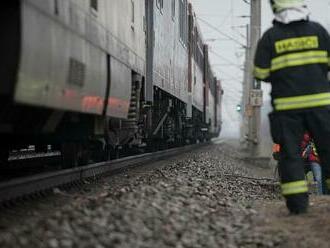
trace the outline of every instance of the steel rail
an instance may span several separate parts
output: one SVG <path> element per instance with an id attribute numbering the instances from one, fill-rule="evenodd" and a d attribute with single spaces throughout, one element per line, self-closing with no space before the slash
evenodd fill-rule
<path id="1" fill-rule="evenodd" d="M 16 199 L 21 197 L 48 190 L 57 187 L 79 181 L 86 179 L 117 172 L 121 170 L 130 168 L 152 162 L 175 156 L 198 148 L 211 143 L 202 143 L 198 144 L 192 145 L 160 151 L 135 156 L 127 157 L 115 160 L 98 163 L 59 171 L 49 172 L 23 178 L 14 179 L 0 183 L 0 203 Z"/>

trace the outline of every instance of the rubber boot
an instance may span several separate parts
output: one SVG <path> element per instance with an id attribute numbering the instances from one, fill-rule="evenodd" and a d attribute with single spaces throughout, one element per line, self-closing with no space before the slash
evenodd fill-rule
<path id="1" fill-rule="evenodd" d="M 291 195 L 286 197 L 286 204 L 291 214 L 297 215 L 300 214 L 306 213 L 308 209 L 309 201 L 308 194 L 306 193 L 302 193 L 304 194 L 299 194 Z"/>

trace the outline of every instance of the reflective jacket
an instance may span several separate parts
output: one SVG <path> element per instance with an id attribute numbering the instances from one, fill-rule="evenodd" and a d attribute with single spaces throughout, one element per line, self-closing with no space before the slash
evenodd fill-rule
<path id="1" fill-rule="evenodd" d="M 330 67 L 330 37 L 328 33 L 320 24 L 306 20 L 292 22 L 288 24 L 284 24 L 274 21 L 273 27 L 266 31 L 258 44 L 255 59 L 254 75 L 256 79 L 272 83 L 272 103 L 275 111 L 297 110 L 309 108 L 320 107 L 330 105 L 330 85 L 328 81 L 327 74 Z"/>

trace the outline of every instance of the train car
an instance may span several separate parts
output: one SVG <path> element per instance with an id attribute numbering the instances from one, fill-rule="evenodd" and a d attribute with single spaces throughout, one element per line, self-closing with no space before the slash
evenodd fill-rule
<path id="1" fill-rule="evenodd" d="M 206 100 L 204 92 L 205 85 L 204 80 L 204 62 L 205 60 L 203 48 L 204 46 L 202 34 L 199 26 L 198 25 L 197 18 L 194 12 L 193 8 L 191 4 L 189 4 L 189 54 L 188 69 L 189 73 L 188 90 L 189 94 L 188 105 L 188 112 L 190 119 L 190 123 L 193 128 L 189 130 L 189 136 L 194 139 L 204 140 L 207 132 L 207 127 L 204 114 L 206 104 Z"/>
<path id="2" fill-rule="evenodd" d="M 220 80 L 216 79 L 216 85 L 215 104 L 215 109 L 214 109 L 216 117 L 215 122 L 215 135 L 213 136 L 219 136 L 221 132 L 223 119 L 222 116 L 222 106 L 224 91 Z"/>
<path id="3" fill-rule="evenodd" d="M 188 65 L 189 69 L 189 76 L 188 89 L 190 98 L 188 100 L 188 112 L 190 112 L 191 110 L 194 129 L 194 137 L 201 140 L 206 139 L 208 140 L 219 135 L 222 123 L 219 116 L 218 111 L 221 111 L 221 102 L 220 100 L 222 92 L 217 87 L 217 80 L 214 76 L 209 60 L 209 55 L 208 46 L 204 44 L 202 33 L 197 20 L 196 14 L 194 13 L 192 5 L 190 3 L 189 8 L 189 44 L 190 44 Z"/>
<path id="4" fill-rule="evenodd" d="M 1 27 L 5 35 L 0 38 L 1 59 L 0 74 L 3 82 L 0 88 L 1 100 L 0 118 L 1 152 L 34 143 L 37 148 L 44 149 L 48 143 L 58 147 L 69 163 L 77 163 L 84 158 L 74 154 L 86 154 L 95 147 L 104 147 L 105 142 L 115 147 L 128 141 L 136 132 L 137 97 L 136 92 L 140 90 L 145 72 L 145 5 L 144 1 L 72 0 L 65 1 L 55 0 L 15 0 L 4 3 L 0 11 Z M 2 154 L 3 161 L 9 154 Z"/>
<path id="5" fill-rule="evenodd" d="M 221 87 L 221 84 L 214 75 L 209 61 L 208 54 L 208 49 L 207 45 L 204 46 L 205 62 L 205 77 L 204 75 L 205 92 L 206 96 L 205 97 L 206 101 L 204 111 L 205 119 L 208 126 L 208 139 L 213 138 L 219 136 L 221 130 L 222 122 L 221 109 L 223 90 Z"/>
<path id="6" fill-rule="evenodd" d="M 159 0 L 145 2 L 149 7 L 147 22 L 148 28 L 147 65 L 146 98 L 153 106 L 151 115 L 152 123 L 148 129 L 152 131 L 147 137 L 157 144 L 157 139 L 160 143 L 173 144 L 181 144 L 185 141 L 186 119 L 186 106 L 188 94 L 187 90 L 188 72 L 187 62 L 188 58 L 188 1 L 174 0 L 167 1 Z"/>
<path id="7" fill-rule="evenodd" d="M 147 68 L 147 93 L 150 97 L 149 101 L 153 103 L 152 114 L 152 126 L 150 126 L 152 142 L 158 139 L 161 142 L 179 144 L 189 142 L 189 143 L 209 139 L 212 124 L 210 118 L 213 118 L 213 124 L 215 116 L 210 117 L 208 104 L 209 84 L 209 67 L 205 64 L 208 59 L 205 55 L 204 46 L 202 35 L 191 3 L 186 0 L 174 0 L 168 1 L 157 0 L 153 1 L 147 1 L 149 13 L 147 24 L 148 25 Z"/>
<path id="8" fill-rule="evenodd" d="M 209 112 L 210 116 L 209 121 L 209 127 L 208 138 L 214 138 L 218 137 L 221 131 L 222 122 L 221 109 L 222 98 L 223 92 L 220 81 L 215 77 L 212 79 L 210 79 L 209 98 Z"/>
<path id="9" fill-rule="evenodd" d="M 0 25 L 4 35 L 0 40 L 1 59 L 0 76 L 3 82 L 0 87 L 0 164 L 7 162 L 10 150 L 23 148 L 29 145 L 34 145 L 37 151 L 45 151 L 50 145 L 55 149 L 61 151 L 64 166 L 74 166 L 88 163 L 88 161 L 99 161 L 117 157 L 122 153 L 130 154 L 134 149 L 157 148 L 190 143 L 207 139 L 215 133 L 220 123 L 215 113 L 220 109 L 220 102 L 214 92 L 213 77 L 210 73 L 208 58 L 203 41 L 192 6 L 187 0 L 66 0 L 13 0 L 4 3 L 0 11 Z"/>

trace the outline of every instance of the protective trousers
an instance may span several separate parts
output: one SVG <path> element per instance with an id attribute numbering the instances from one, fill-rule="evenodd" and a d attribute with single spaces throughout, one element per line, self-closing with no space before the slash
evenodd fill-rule
<path id="1" fill-rule="evenodd" d="M 274 112 L 269 115 L 271 131 L 272 137 L 275 143 L 280 144 L 281 148 L 279 167 L 281 178 L 281 188 L 283 196 L 286 198 L 288 207 L 291 212 L 296 212 L 303 211 L 307 208 L 308 202 L 308 190 L 307 183 L 305 179 L 304 168 L 304 163 L 301 154 L 301 143 L 303 139 L 303 135 L 307 131 L 312 135 L 321 161 L 322 172 L 329 189 L 330 183 L 330 108 L 319 108 L 304 110 L 297 112 L 292 111 Z"/>

